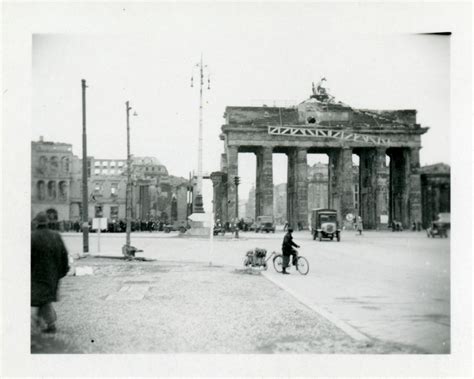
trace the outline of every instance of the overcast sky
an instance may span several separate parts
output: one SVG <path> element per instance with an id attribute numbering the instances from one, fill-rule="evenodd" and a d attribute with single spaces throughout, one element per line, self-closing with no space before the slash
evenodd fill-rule
<path id="1" fill-rule="evenodd" d="M 205 91 L 204 116 L 204 172 L 218 171 L 223 144 L 219 139 L 225 106 L 272 104 L 284 100 L 295 105 L 308 98 L 311 92 L 311 82 L 326 76 L 330 92 L 339 100 L 357 108 L 388 109 L 417 109 L 418 123 L 431 128 L 422 139 L 421 161 L 423 165 L 439 162 L 449 163 L 449 37 L 407 34 L 350 33 L 325 22 L 325 10 L 315 3 L 296 7 L 245 4 L 241 6 L 228 4 L 202 6 L 141 4 L 125 10 L 154 23 L 153 32 L 98 34 L 37 34 L 33 36 L 33 54 L 32 139 L 37 141 L 41 134 L 48 141 L 72 143 L 74 154 L 82 157 L 81 79 L 87 79 L 87 118 L 88 154 L 100 158 L 126 158 L 126 132 L 125 101 L 129 100 L 139 116 L 131 118 L 131 151 L 136 156 L 155 156 L 166 166 L 171 174 L 184 177 L 197 168 L 197 147 L 199 91 L 197 86 L 190 88 L 190 78 L 202 52 L 211 75 L 211 91 Z M 241 196 L 245 197 L 255 178 L 255 158 L 247 154 L 241 154 L 239 161 L 242 179 Z M 274 183 L 286 181 L 286 157 L 274 154 Z M 317 161 L 320 157 L 312 157 L 310 163 Z"/>

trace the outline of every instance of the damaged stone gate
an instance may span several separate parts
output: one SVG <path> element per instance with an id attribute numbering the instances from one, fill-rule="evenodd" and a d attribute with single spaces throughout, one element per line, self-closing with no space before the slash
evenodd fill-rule
<path id="1" fill-rule="evenodd" d="M 211 174 L 214 188 L 214 216 L 224 222 L 232 222 L 235 216 L 236 198 L 234 179 L 238 174 L 238 153 L 254 153 L 256 157 L 256 217 L 263 215 L 273 215 L 273 176 L 272 153 L 284 153 L 288 156 L 287 181 L 287 218 L 291 226 L 308 228 L 308 193 L 307 154 L 327 154 L 329 159 L 328 206 L 337 210 L 340 222 L 349 214 L 361 214 L 365 228 L 374 229 L 393 221 L 400 221 L 405 228 L 422 220 L 421 209 L 420 168 L 419 152 L 421 148 L 421 136 L 429 129 L 416 123 L 416 110 L 401 110 L 387 111 L 356 109 L 329 98 L 322 98 L 313 92 L 314 96 L 294 107 L 249 107 L 227 106 L 225 112 L 225 120 L 220 137 L 224 142 L 225 153 L 221 157 L 220 171 Z M 352 181 L 352 154 L 359 155 L 359 211 L 355 212 Z M 386 165 L 386 155 L 390 163 Z"/>

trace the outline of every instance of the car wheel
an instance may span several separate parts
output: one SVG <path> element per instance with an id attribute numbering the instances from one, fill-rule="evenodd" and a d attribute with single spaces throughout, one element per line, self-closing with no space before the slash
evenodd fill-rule
<path id="1" fill-rule="evenodd" d="M 170 228 L 164 228 L 164 232 L 167 233 L 171 232 L 170 231 Z"/>
<path id="2" fill-rule="evenodd" d="M 186 232 L 186 228 L 184 227 L 180 227 L 179 229 L 180 233 L 185 233 Z"/>

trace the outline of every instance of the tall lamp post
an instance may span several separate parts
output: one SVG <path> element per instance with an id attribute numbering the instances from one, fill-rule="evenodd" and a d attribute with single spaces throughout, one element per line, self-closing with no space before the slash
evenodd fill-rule
<path id="1" fill-rule="evenodd" d="M 129 256 L 133 256 L 136 250 L 131 247 L 130 235 L 131 233 L 132 202 L 131 194 L 132 190 L 131 174 L 131 165 L 130 142 L 130 111 L 132 108 L 127 100 L 126 105 L 126 115 L 127 137 L 127 176 L 126 199 L 126 243 L 123 249 L 124 255 Z M 134 112 L 134 116 L 137 116 L 136 112 Z"/>
<path id="2" fill-rule="evenodd" d="M 89 235 L 88 212 L 88 194 L 87 171 L 87 166 L 88 162 L 87 157 L 87 146 L 86 123 L 86 89 L 87 87 L 85 79 L 82 79 L 82 120 L 83 124 L 82 143 L 82 221 L 83 243 L 83 253 L 89 253 Z"/>
<path id="3" fill-rule="evenodd" d="M 239 176 L 235 176 L 234 178 L 234 182 L 236 189 L 236 196 L 235 215 L 235 238 L 239 238 L 238 218 L 239 216 L 239 204 L 238 187 L 240 183 L 240 178 Z"/>
<path id="4" fill-rule="evenodd" d="M 193 213 L 204 213 L 202 194 L 202 187 L 203 171 L 202 167 L 203 155 L 203 93 L 204 75 L 204 71 L 208 66 L 203 64 L 202 53 L 200 62 L 195 65 L 195 68 L 199 68 L 199 80 L 200 92 L 199 115 L 199 122 L 198 145 L 198 164 L 196 196 L 193 205 Z M 207 71 L 207 89 L 210 90 L 210 75 Z M 191 87 L 194 87 L 193 83 L 194 79 L 192 75 L 191 80 Z"/>

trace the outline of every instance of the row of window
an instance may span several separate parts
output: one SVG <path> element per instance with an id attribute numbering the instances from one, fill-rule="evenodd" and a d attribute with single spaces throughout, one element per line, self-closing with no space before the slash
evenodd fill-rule
<path id="1" fill-rule="evenodd" d="M 119 185 L 118 183 L 111 183 L 110 190 L 110 195 L 114 196 L 118 195 Z M 101 183 L 95 183 L 94 186 L 94 193 L 97 194 L 102 194 L 102 187 Z"/>
<path id="2" fill-rule="evenodd" d="M 94 168 L 94 175 L 102 175 L 100 174 L 107 175 L 120 175 L 123 173 L 123 169 L 121 168 L 116 168 L 118 169 L 112 168 L 96 168 L 98 167 Z"/>
<path id="3" fill-rule="evenodd" d="M 51 180 L 46 182 L 41 180 L 36 183 L 36 192 L 35 196 L 39 201 L 48 200 L 66 200 L 68 195 L 68 186 L 66 182 L 62 181 L 56 182 Z"/>
<path id="4" fill-rule="evenodd" d="M 117 206 L 110 206 L 110 210 L 109 217 L 110 219 L 114 220 L 118 219 L 119 213 L 119 207 Z M 104 214 L 102 205 L 96 205 L 94 209 L 94 217 L 98 218 L 107 217 Z"/>
<path id="5" fill-rule="evenodd" d="M 43 172 L 49 169 L 53 173 L 60 171 L 64 173 L 69 173 L 70 169 L 70 161 L 69 157 L 65 156 L 60 159 L 56 156 L 53 156 L 48 159 L 46 156 L 40 156 L 39 161 L 39 169 Z"/>
<path id="6" fill-rule="evenodd" d="M 105 168 L 108 167 L 122 167 L 124 166 L 124 162 L 122 161 L 117 161 L 119 162 L 113 161 L 95 161 L 94 163 L 94 167 L 99 167 L 101 166 Z"/>

